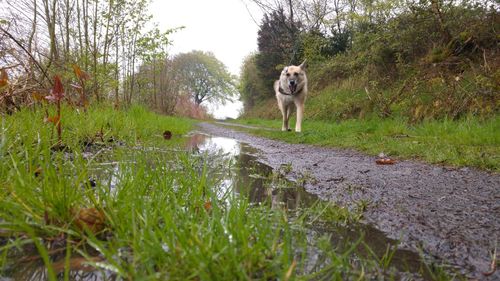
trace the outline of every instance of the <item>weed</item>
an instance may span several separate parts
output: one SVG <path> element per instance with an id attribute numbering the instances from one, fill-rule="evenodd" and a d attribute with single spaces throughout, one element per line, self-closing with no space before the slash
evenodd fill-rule
<path id="1" fill-rule="evenodd" d="M 305 171 L 301 173 L 300 176 L 297 181 L 298 185 L 303 186 L 304 186 L 307 184 L 311 184 L 313 185 L 317 183 L 318 182 L 316 178 L 314 177 L 310 171 Z"/>
<path id="2" fill-rule="evenodd" d="M 285 163 L 287 164 L 282 164 L 279 169 L 279 172 L 281 172 L 285 174 L 289 174 L 292 170 L 293 169 L 292 164 L 293 163 Z"/>

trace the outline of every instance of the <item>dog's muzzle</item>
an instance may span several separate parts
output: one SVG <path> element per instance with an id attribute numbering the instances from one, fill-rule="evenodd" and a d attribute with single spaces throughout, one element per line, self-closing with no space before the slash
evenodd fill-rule
<path id="1" fill-rule="evenodd" d="M 288 84 L 290 92 L 292 93 L 290 94 L 294 94 L 297 88 L 297 84 L 295 80 L 290 80 Z"/>

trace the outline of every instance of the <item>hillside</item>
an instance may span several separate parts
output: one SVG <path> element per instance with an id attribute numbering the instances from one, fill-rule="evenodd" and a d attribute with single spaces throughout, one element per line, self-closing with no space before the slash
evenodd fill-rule
<path id="1" fill-rule="evenodd" d="M 486 2 L 482 5 L 468 1 L 458 4 L 445 4 L 435 0 L 425 4 L 414 3 L 400 6 L 387 1 L 385 6 L 371 7 L 377 11 L 370 15 L 365 12 L 370 6 L 362 7 L 355 11 L 356 18 L 350 12 L 345 14 L 346 18 L 336 30 L 336 25 L 301 29 L 296 32 L 295 39 L 299 46 L 277 58 L 278 50 L 269 50 L 268 45 L 275 43 L 265 41 L 274 30 L 279 30 L 280 25 L 291 25 L 290 16 L 282 11 L 271 13 L 262 23 L 259 35 L 259 52 L 248 57 L 242 69 L 242 81 L 240 89 L 243 93 L 242 99 L 245 105 L 244 117 L 280 118 L 270 81 L 279 77 L 279 73 L 290 57 L 292 62 L 296 64 L 304 59 L 308 60 L 309 95 L 306 105 L 306 120 L 338 121 L 354 118 L 364 119 L 373 117 L 388 118 L 402 118 L 410 124 L 417 124 L 425 120 L 434 120 L 470 118 L 488 119 L 498 114 L 500 102 L 500 62 L 498 29 L 500 25 L 500 16 L 496 4 Z M 275 67 L 263 66 L 262 61 L 274 59 Z M 293 22 L 294 26 L 309 26 L 300 22 Z M 273 38 L 282 42 L 288 38 L 277 38 L 275 33 Z"/>

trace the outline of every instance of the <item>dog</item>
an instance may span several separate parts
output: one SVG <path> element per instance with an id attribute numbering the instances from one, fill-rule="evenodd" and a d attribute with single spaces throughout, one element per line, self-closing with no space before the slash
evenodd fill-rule
<path id="1" fill-rule="evenodd" d="M 297 114 L 297 118 L 295 128 L 295 132 L 301 132 L 301 125 L 303 117 L 304 105 L 307 94 L 307 78 L 305 70 L 306 70 L 306 61 L 298 66 L 293 65 L 285 67 L 281 73 L 279 80 L 275 81 L 274 88 L 279 108 L 282 114 L 283 119 L 282 126 L 282 131 L 290 131 L 289 126 L 289 120 L 292 110 L 292 104 L 295 104 Z"/>

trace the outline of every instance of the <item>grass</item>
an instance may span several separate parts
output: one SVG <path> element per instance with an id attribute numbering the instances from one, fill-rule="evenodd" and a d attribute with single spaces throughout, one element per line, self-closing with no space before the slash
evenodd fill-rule
<path id="1" fill-rule="evenodd" d="M 252 205 L 247 197 L 229 188 L 222 195 L 220 187 L 224 180 L 223 173 L 231 173 L 227 165 L 215 164 L 205 154 L 195 155 L 178 148 L 183 141 L 179 136 L 189 131 L 195 123 L 187 119 L 159 116 L 137 107 L 124 111 L 115 111 L 105 106 L 78 113 L 66 107 L 62 113 L 64 149 L 56 149 L 57 138 L 52 124 L 42 124 L 44 110 L 24 110 L 13 115 L 2 117 L 2 128 L 0 157 L 0 276 L 13 276 L 18 279 L 74 280 L 78 271 L 85 268 L 102 272 L 102 276 L 115 276 L 129 280 L 304 280 L 311 278 L 334 280 L 382 278 L 397 279 L 396 274 L 376 259 L 362 259 L 352 252 L 357 243 L 338 253 L 322 239 L 318 239 L 317 245 L 311 245 L 305 226 L 319 220 L 336 221 L 352 221 L 357 219 L 344 209 L 323 204 L 288 215 L 286 208 L 271 208 L 268 204 Z M 305 264 L 310 258 L 308 249 L 314 246 L 320 249 L 326 265 L 312 272 L 307 271 Z M 171 130 L 174 136 L 170 141 L 164 140 L 162 134 L 164 130 Z M 97 162 L 97 154 L 104 156 Z"/>
<path id="2" fill-rule="evenodd" d="M 134 145 L 139 143 L 146 144 L 152 144 L 163 141 L 162 133 L 168 129 L 175 137 L 184 134 L 193 128 L 194 120 L 157 115 L 141 107 L 136 106 L 124 111 L 117 111 L 108 106 L 89 108 L 88 112 L 78 111 L 67 107 L 63 108 L 61 120 L 62 126 L 62 137 L 65 145 L 71 149 L 77 149 L 81 147 L 82 141 L 100 140 L 109 141 L 112 137 L 124 143 Z M 43 147 L 47 145 L 53 145 L 57 136 L 53 124 L 43 122 L 45 116 L 55 111 L 52 107 L 46 111 L 41 109 L 37 110 L 24 109 L 13 116 L 2 116 L 2 126 L 4 142 L 7 141 L 5 145 L 18 146 L 30 146 L 27 144 Z M 10 146 L 3 149 L 10 150 Z"/>
<path id="3" fill-rule="evenodd" d="M 381 151 L 392 157 L 422 160 L 426 162 L 457 166 L 468 166 L 500 172 L 500 116 L 482 121 L 475 118 L 469 118 L 455 121 L 444 120 L 440 121 L 425 121 L 416 125 L 408 125 L 404 120 L 396 119 L 382 119 L 378 118 L 352 119 L 339 122 L 332 122 L 312 120 L 304 120 L 302 133 L 284 132 L 278 131 L 281 127 L 281 120 L 245 119 L 236 121 L 239 123 L 278 129 L 273 131 L 267 130 L 251 130 L 251 132 L 261 136 L 293 143 L 303 143 L 316 145 L 357 149 L 372 155 L 378 155 Z M 292 119 L 292 127 L 295 123 Z"/>

